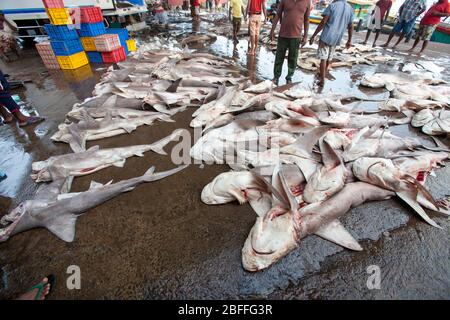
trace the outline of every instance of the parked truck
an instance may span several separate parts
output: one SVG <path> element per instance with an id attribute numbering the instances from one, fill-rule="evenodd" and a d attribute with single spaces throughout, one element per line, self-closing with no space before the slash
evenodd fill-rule
<path id="1" fill-rule="evenodd" d="M 107 27 L 111 24 L 119 25 L 133 31 L 140 30 L 146 26 L 145 21 L 147 10 L 144 0 L 64 0 L 65 7 L 70 8 L 85 6 L 96 6 L 101 7 Z M 0 9 L 4 14 L 7 20 L 17 25 L 19 38 L 26 42 L 32 41 L 35 36 L 41 35 L 45 35 L 45 29 L 42 27 L 49 22 L 42 0 L 0 0 Z"/>

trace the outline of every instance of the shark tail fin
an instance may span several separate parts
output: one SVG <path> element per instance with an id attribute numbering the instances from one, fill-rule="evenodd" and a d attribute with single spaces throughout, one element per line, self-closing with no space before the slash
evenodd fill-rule
<path id="1" fill-rule="evenodd" d="M 329 223 L 320 227 L 315 233 L 317 236 L 341 246 L 345 248 L 357 251 L 362 251 L 363 249 L 357 241 L 353 237 L 336 218 Z"/>
<path id="2" fill-rule="evenodd" d="M 142 176 L 145 182 L 157 181 L 172 175 L 186 168 L 189 165 L 185 164 L 187 165 L 181 165 L 173 169 L 165 171 L 159 172 L 154 173 L 154 167 L 152 167 Z"/>
<path id="3" fill-rule="evenodd" d="M 173 141 L 174 141 L 180 137 L 183 131 L 182 129 L 175 129 L 170 135 L 159 140 L 149 145 L 150 150 L 161 155 L 167 155 L 166 151 L 163 148 L 168 144 Z"/>

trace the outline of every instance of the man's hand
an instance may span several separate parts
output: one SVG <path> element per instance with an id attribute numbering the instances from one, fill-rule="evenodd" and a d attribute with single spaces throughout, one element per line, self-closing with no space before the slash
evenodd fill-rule
<path id="1" fill-rule="evenodd" d="M 305 34 L 302 39 L 301 42 L 301 48 L 302 48 L 306 45 L 307 41 L 307 35 Z"/>
<path id="2" fill-rule="evenodd" d="M 274 31 L 272 30 L 270 33 L 270 40 L 272 43 L 275 39 Z"/>
<path id="3" fill-rule="evenodd" d="M 314 36 L 312 36 L 309 41 L 309 44 L 312 45 L 313 45 L 314 41 Z"/>
<path id="4" fill-rule="evenodd" d="M 351 45 L 351 41 L 347 41 L 346 45 L 346 49 L 349 49 L 350 48 L 352 44 Z"/>

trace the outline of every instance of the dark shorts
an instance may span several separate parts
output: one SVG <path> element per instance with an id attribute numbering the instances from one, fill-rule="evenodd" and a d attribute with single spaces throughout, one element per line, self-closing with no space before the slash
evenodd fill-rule
<path id="1" fill-rule="evenodd" d="M 0 105 L 4 106 L 7 109 L 11 112 L 13 112 L 19 110 L 20 108 L 10 95 L 7 95 L 3 94 L 1 95 L 0 96 Z"/>
<path id="2" fill-rule="evenodd" d="M 415 19 L 413 19 L 409 21 L 403 20 L 398 21 L 395 25 L 393 29 L 394 32 L 397 33 L 402 33 L 406 35 L 408 35 L 411 33 L 415 23 Z"/>
<path id="3" fill-rule="evenodd" d="M 232 17 L 232 22 L 233 26 L 240 26 L 242 21 L 242 18 L 240 18 Z"/>

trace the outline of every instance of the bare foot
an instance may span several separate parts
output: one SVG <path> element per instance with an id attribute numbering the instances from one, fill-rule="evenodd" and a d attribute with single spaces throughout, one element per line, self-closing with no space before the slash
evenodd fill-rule
<path id="1" fill-rule="evenodd" d="M 40 283 L 35 286 L 29 291 L 21 295 L 17 300 L 44 300 L 50 291 L 51 288 L 47 278 L 44 278 Z"/>
<path id="2" fill-rule="evenodd" d="M 389 43 L 386 43 L 382 45 L 379 47 L 386 48 L 387 48 L 388 44 Z"/>
<path id="3" fill-rule="evenodd" d="M 368 43 L 365 41 L 360 43 L 363 45 L 366 45 Z"/>

